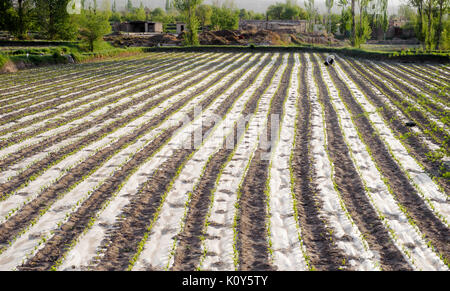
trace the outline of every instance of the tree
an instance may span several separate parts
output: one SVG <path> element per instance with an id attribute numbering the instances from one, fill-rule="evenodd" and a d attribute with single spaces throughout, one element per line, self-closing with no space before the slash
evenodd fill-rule
<path id="1" fill-rule="evenodd" d="M 339 22 L 340 32 L 345 35 L 348 36 L 351 31 L 352 27 L 352 16 L 350 8 L 346 6 L 348 6 L 348 0 L 340 0 L 338 1 L 338 5 L 342 8 L 340 17 Z"/>
<path id="2" fill-rule="evenodd" d="M 239 12 L 239 19 L 246 20 L 262 20 L 266 18 L 266 16 L 262 13 L 255 13 L 254 11 L 243 9 L 242 8 Z"/>
<path id="3" fill-rule="evenodd" d="M 109 21 L 114 22 L 121 22 L 122 18 L 120 13 L 118 12 L 112 12 L 111 16 L 109 17 Z"/>
<path id="4" fill-rule="evenodd" d="M 411 6 L 416 8 L 417 10 L 418 15 L 416 16 L 415 23 L 415 28 L 416 36 L 420 42 L 424 43 L 425 39 L 424 26 L 423 19 L 424 21 L 424 0 L 409 0 L 409 2 L 408 2 Z"/>
<path id="5" fill-rule="evenodd" d="M 447 14 L 449 10 L 450 6 L 450 0 L 437 0 L 437 4 L 439 13 L 438 14 L 437 25 L 435 33 L 435 37 L 436 49 L 440 49 L 441 45 L 441 37 L 443 30 L 443 14 Z"/>
<path id="6" fill-rule="evenodd" d="M 270 20 L 271 19 L 275 19 L 279 20 L 282 19 L 283 12 L 284 8 L 282 3 L 278 3 L 276 4 L 270 5 L 267 10 L 267 12 L 266 12 Z"/>
<path id="7" fill-rule="evenodd" d="M 102 0 L 101 5 L 101 11 L 106 14 L 107 17 L 110 18 L 112 13 L 111 7 L 111 1 L 109 0 Z"/>
<path id="8" fill-rule="evenodd" d="M 407 20 L 412 21 L 413 21 L 416 15 L 416 13 L 412 7 L 408 5 L 403 4 L 399 6 L 397 14 L 401 17 Z"/>
<path id="9" fill-rule="evenodd" d="M 184 40 L 187 45 L 199 45 L 198 34 L 198 30 L 199 22 L 195 14 L 195 9 L 196 11 L 197 6 L 201 4 L 202 0 L 174 0 L 173 4 L 176 9 L 181 13 L 182 13 L 187 24 L 187 31 L 185 32 L 185 36 Z"/>
<path id="10" fill-rule="evenodd" d="M 247 20 L 251 19 L 249 17 L 249 14 L 247 10 L 245 9 L 240 9 L 239 14 L 239 19 Z"/>
<path id="11" fill-rule="evenodd" d="M 352 18 L 351 27 L 351 40 L 352 46 L 356 46 L 356 38 L 357 40 L 356 32 L 356 28 L 355 11 L 355 5 L 357 0 L 351 0 L 351 14 Z"/>
<path id="12" fill-rule="evenodd" d="M 230 7 L 223 6 L 221 7 L 212 6 L 211 24 L 214 30 L 223 30 L 227 29 L 232 30 L 238 29 L 239 25 L 239 10 L 234 9 Z"/>
<path id="13" fill-rule="evenodd" d="M 309 23 L 309 31 L 313 31 L 314 27 L 316 10 L 315 9 L 314 4 L 314 0 L 309 0 L 306 2 L 305 0 L 305 6 L 307 14 L 307 19 Z"/>
<path id="14" fill-rule="evenodd" d="M 136 15 L 136 20 L 143 21 L 147 20 L 146 19 L 146 14 L 145 9 L 142 2 L 141 0 L 140 5 L 138 9 L 137 8 L 135 13 Z M 162 11 L 162 9 L 160 8 L 156 8 L 158 9 Z"/>
<path id="15" fill-rule="evenodd" d="M 359 22 L 355 28 L 355 33 L 356 35 L 354 41 L 354 46 L 359 47 L 363 43 L 364 43 L 370 38 L 371 32 L 370 24 L 368 15 L 367 10 L 370 0 L 359 0 Z"/>
<path id="16" fill-rule="evenodd" d="M 441 34 L 442 34 L 442 16 L 439 11 L 441 6 L 443 15 L 448 6 L 448 0 L 442 0 L 442 7 L 441 5 L 440 0 L 409 0 L 409 4 L 417 9 L 417 16 L 414 24 L 417 38 L 418 38 L 426 49 L 433 49 L 439 46 Z"/>
<path id="17" fill-rule="evenodd" d="M 74 39 L 76 35 L 76 27 L 72 21 L 70 16 L 67 11 L 67 6 L 71 0 L 34 0 L 35 10 L 35 22 L 37 25 L 39 30 L 46 38 L 54 40 L 55 39 Z"/>
<path id="18" fill-rule="evenodd" d="M 10 30 L 11 22 L 11 14 L 13 13 L 13 9 L 12 0 L 0 0 L 0 30 Z"/>
<path id="19" fill-rule="evenodd" d="M 159 8 L 155 8 L 152 12 L 151 10 L 151 15 L 152 19 L 156 18 L 157 19 L 162 18 L 165 14 L 164 10 L 158 7 Z"/>
<path id="20" fill-rule="evenodd" d="M 128 0 L 127 3 L 126 7 L 126 11 L 130 13 L 131 12 L 133 12 L 134 8 L 133 9 L 133 5 L 131 1 L 132 0 Z"/>
<path id="21" fill-rule="evenodd" d="M 327 11 L 327 18 L 328 26 L 327 31 L 330 32 L 331 32 L 331 9 L 332 9 L 334 4 L 334 0 L 326 0 L 325 3 L 326 3 Z"/>
<path id="22" fill-rule="evenodd" d="M 79 30 L 80 35 L 87 43 L 90 51 L 94 52 L 94 47 L 95 43 L 102 40 L 103 36 L 111 32 L 111 26 L 106 16 L 102 14 L 96 14 L 91 11 L 87 11 L 81 15 L 80 20 L 80 32 Z"/>
<path id="23" fill-rule="evenodd" d="M 387 14 L 387 10 L 388 9 L 384 10 L 383 15 L 382 22 L 381 26 L 382 24 L 382 28 L 384 35 L 384 40 L 386 37 L 386 33 L 389 27 L 388 15 Z"/>
<path id="24" fill-rule="evenodd" d="M 330 28 L 330 32 L 334 34 L 337 32 L 338 26 L 340 22 L 341 16 L 338 14 L 336 14 L 332 13 L 329 17 Z"/>
<path id="25" fill-rule="evenodd" d="M 377 25 L 379 28 L 380 26 L 383 32 L 384 38 L 385 39 L 386 37 L 386 33 L 388 29 L 389 25 L 388 17 L 387 12 L 388 0 L 379 0 L 378 5 L 377 17 Z"/>
<path id="26" fill-rule="evenodd" d="M 251 11 L 248 12 L 249 16 L 249 19 L 259 20 L 263 20 L 266 19 L 266 15 L 263 13 L 258 13 Z"/>
<path id="27" fill-rule="evenodd" d="M 9 13 L 9 31 L 14 35 L 20 39 L 23 39 L 27 37 L 27 33 L 32 23 L 32 11 L 33 5 L 32 0 L 12 0 L 12 6 Z"/>
<path id="28" fill-rule="evenodd" d="M 111 14 L 109 18 L 109 21 L 116 22 L 121 22 L 121 14 L 117 11 L 116 4 L 116 0 L 114 0 L 113 5 L 112 3 Z"/>
<path id="29" fill-rule="evenodd" d="M 277 3 L 269 6 L 266 12 L 270 20 L 271 19 L 284 20 L 288 20 L 305 19 L 306 17 L 306 13 L 301 7 L 297 5 L 296 1 L 290 0 L 286 0 L 286 2 L 284 3 Z"/>
<path id="30" fill-rule="evenodd" d="M 306 12 L 292 0 L 286 0 L 286 2 L 284 5 L 284 9 L 282 15 L 282 19 L 289 20 L 295 20 L 302 19 L 306 18 Z"/>
<path id="31" fill-rule="evenodd" d="M 440 43 L 439 44 L 439 48 L 445 50 L 450 50 L 450 20 L 447 19 L 444 23 L 444 26 L 442 34 Z"/>
<path id="32" fill-rule="evenodd" d="M 434 48 L 435 44 L 433 26 L 433 17 L 434 19 L 433 11 L 435 7 L 436 3 L 436 0 L 426 0 L 424 1 L 425 7 L 425 13 L 427 20 L 426 28 L 425 33 L 425 42 L 426 48 L 430 50 Z"/>
<path id="33" fill-rule="evenodd" d="M 211 19 L 212 13 L 213 11 L 211 6 L 202 4 L 203 5 L 199 5 L 196 10 L 196 14 L 199 20 L 203 30 L 204 30 L 205 26 L 211 23 Z"/>
<path id="34" fill-rule="evenodd" d="M 166 0 L 165 7 L 166 12 L 169 12 L 172 8 L 172 4 L 170 0 Z"/>

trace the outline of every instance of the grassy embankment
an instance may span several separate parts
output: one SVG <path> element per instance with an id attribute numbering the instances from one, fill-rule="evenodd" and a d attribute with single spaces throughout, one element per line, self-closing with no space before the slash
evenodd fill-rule
<path id="1" fill-rule="evenodd" d="M 75 63 L 80 63 L 111 57 L 141 53 L 144 51 L 143 48 L 116 48 L 105 42 L 98 44 L 94 52 L 87 51 L 82 43 L 74 42 L 30 41 L 0 41 L 0 71 L 8 65 L 19 69 L 23 68 L 47 65 L 71 63 L 71 57 Z"/>

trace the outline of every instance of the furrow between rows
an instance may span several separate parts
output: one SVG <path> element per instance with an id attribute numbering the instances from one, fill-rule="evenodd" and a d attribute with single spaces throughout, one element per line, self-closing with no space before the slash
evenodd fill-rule
<path id="1" fill-rule="evenodd" d="M 447 106 L 439 100 L 430 94 L 434 92 L 427 88 L 427 87 L 421 80 L 414 77 L 401 71 L 400 69 L 394 68 L 384 62 L 380 63 L 383 67 L 383 72 L 384 72 L 396 78 L 404 89 L 411 95 L 413 95 L 417 104 L 418 104 L 426 110 L 432 113 L 432 115 L 448 126 L 446 123 L 445 118 L 448 114 L 450 107 Z"/>
<path id="2" fill-rule="evenodd" d="M 245 132 L 240 139 L 232 154 L 223 167 L 214 187 L 213 197 L 208 212 L 204 230 L 204 240 L 202 244 L 202 257 L 198 268 L 210 270 L 233 270 L 239 268 L 239 256 L 235 239 L 237 235 L 237 224 L 236 220 L 237 208 L 239 204 L 239 190 L 258 144 L 258 140 L 265 127 L 272 100 L 280 84 L 282 73 L 287 68 L 288 55 L 284 54 L 281 66 L 277 66 L 275 72 L 267 85 L 258 102 L 256 113 L 249 117 Z"/>
<path id="3" fill-rule="evenodd" d="M 270 221 L 270 212 L 267 206 L 270 200 L 270 190 L 269 186 L 270 176 L 270 163 L 271 151 L 279 133 L 279 121 L 280 117 L 283 113 L 283 107 L 287 97 L 288 87 L 290 83 L 294 60 L 292 54 L 289 54 L 286 68 L 282 73 L 279 85 L 275 94 L 270 103 L 270 109 L 267 115 L 268 120 L 262 133 L 259 137 L 257 149 L 250 163 L 240 190 L 239 207 L 236 220 L 237 224 L 236 226 L 237 238 L 235 243 L 239 254 L 239 270 L 247 271 L 250 270 L 273 270 L 274 268 L 270 258 L 272 252 L 272 243 L 270 240 L 271 226 Z"/>
<path id="4" fill-rule="evenodd" d="M 52 95 L 59 95 L 64 96 L 68 90 L 73 89 L 74 84 L 79 85 L 75 90 L 79 90 L 89 86 L 91 87 L 102 85 L 109 79 L 113 80 L 122 75 L 131 68 L 139 68 L 145 64 L 150 65 L 154 64 L 155 65 L 164 59 L 172 59 L 168 56 L 164 57 L 148 55 L 147 58 L 139 60 L 138 62 L 118 62 L 115 66 L 111 65 L 112 69 L 108 70 L 108 67 L 104 70 L 95 69 L 86 74 L 82 71 L 72 78 L 66 80 L 62 80 L 62 83 L 52 80 L 48 80 L 37 86 L 29 86 L 29 88 L 24 88 L 24 92 L 16 93 L 11 96 L 5 94 L 1 100 L 3 111 L 9 107 L 19 106 L 24 103 L 29 102 L 33 99 L 42 99 L 47 96 Z"/>
<path id="5" fill-rule="evenodd" d="M 251 99 L 244 98 L 238 101 L 240 105 L 245 102 L 244 108 L 240 115 L 235 120 L 232 134 L 227 136 L 221 149 L 210 158 L 205 166 L 202 174 L 191 195 L 192 196 L 188 211 L 186 215 L 185 224 L 183 231 L 178 237 L 179 242 L 175 250 L 174 259 L 172 270 L 194 270 L 198 268 L 202 254 L 203 230 L 207 223 L 208 210 L 213 199 L 214 189 L 216 183 L 220 177 L 223 167 L 232 156 L 238 141 L 241 139 L 245 131 L 247 117 L 251 114 L 255 114 L 259 98 L 264 91 L 266 85 L 272 78 L 281 61 L 279 58 L 275 65 L 275 56 L 271 61 L 260 68 L 256 81 L 243 94 Z"/>
<path id="6" fill-rule="evenodd" d="M 160 88 L 167 83 L 171 89 L 158 99 L 166 101 L 163 97 L 170 96 L 170 91 L 174 92 L 177 86 L 172 86 L 176 80 L 181 79 L 188 80 L 189 78 L 183 78 L 183 76 L 189 73 L 194 72 L 203 67 L 204 66 L 197 66 L 197 62 L 191 65 L 186 67 L 186 71 L 170 78 L 170 82 L 158 82 L 162 77 L 153 79 L 152 85 L 136 92 L 128 98 L 127 95 L 121 95 L 121 91 L 115 93 L 119 99 L 112 103 L 117 107 L 124 108 L 120 115 L 115 118 L 117 119 L 130 113 L 141 109 L 137 106 L 145 107 L 145 101 L 142 105 L 136 104 L 138 100 L 146 101 L 149 102 L 151 96 L 144 93 L 149 92 L 149 88 L 155 89 Z M 94 133 L 91 128 L 54 144 L 39 154 L 37 154 L 23 160 L 22 162 L 11 165 L 4 170 L 0 179 L 0 182 L 4 183 L 16 175 L 31 167 L 40 160 L 40 156 L 43 154 L 48 155 L 66 147 L 77 141 L 73 137 L 81 138 Z M 93 128 L 96 130 L 107 127 L 113 123 L 115 119 L 111 120 L 107 119 L 102 121 L 98 120 L 97 121 Z M 112 107 L 109 106 L 102 108 L 93 115 L 88 115 L 89 118 L 97 117 L 105 113 L 111 118 Z M 40 143 L 42 136 L 40 136 L 36 141 L 31 143 Z M 74 118 L 82 118 L 85 114 L 79 114 Z M 84 119 L 80 124 L 84 124 L 90 120 Z M 57 133 L 47 132 L 47 135 L 51 136 Z M 9 151 L 10 156 L 13 152 L 14 148 Z M 196 67 L 194 71 L 188 70 L 194 67 Z M 46 128 L 41 129 L 44 131 L 49 130 Z M 92 109 L 92 105 L 88 110 Z M 9 156 L 7 152 L 5 156 Z"/>
<path id="7" fill-rule="evenodd" d="M 300 66 L 299 54 L 295 54 L 293 67 L 286 99 L 284 106 L 279 130 L 275 143 L 272 139 L 273 146 L 269 169 L 268 194 L 268 209 L 270 231 L 269 232 L 272 252 L 271 257 L 272 263 L 277 270 L 286 271 L 296 271 L 307 270 L 310 268 L 302 238 L 302 232 L 298 222 L 295 199 L 293 188 L 294 178 L 291 172 L 290 162 L 294 154 L 294 141 L 296 130 L 298 114 L 297 109 L 301 98 L 307 98 L 299 94 Z M 300 69 L 305 70 L 305 64 L 303 63 Z M 271 138 L 275 138 L 274 133 Z"/>
<path id="8" fill-rule="evenodd" d="M 407 175 L 410 181 L 421 195 L 431 211 L 447 226 L 450 219 L 450 207 L 449 207 L 446 194 L 440 191 L 439 187 L 434 183 L 430 176 L 427 175 L 403 146 L 395 137 L 392 132 L 386 125 L 383 119 L 377 111 L 375 107 L 369 103 L 364 95 L 342 70 L 338 64 L 335 69 L 340 79 L 345 82 L 353 95 L 356 101 L 367 114 L 368 120 L 383 140 L 392 156 L 401 168 L 403 173 Z"/>

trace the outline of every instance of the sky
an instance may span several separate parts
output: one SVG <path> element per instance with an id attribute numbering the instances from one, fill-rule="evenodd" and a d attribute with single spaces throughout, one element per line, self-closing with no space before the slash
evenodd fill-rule
<path id="1" fill-rule="evenodd" d="M 285 0 L 234 0 L 235 5 L 239 8 L 244 8 L 248 10 L 252 10 L 256 12 L 265 12 L 268 6 L 277 2 L 285 2 Z M 134 6 L 139 6 L 140 1 L 142 1 L 145 6 L 153 9 L 157 7 L 165 8 L 165 0 L 136 0 L 132 0 Z M 397 8 L 400 4 L 404 4 L 406 0 L 389 0 L 388 9 L 389 14 L 392 14 L 396 12 Z M 315 0 L 315 6 L 318 7 L 320 12 L 325 12 L 325 0 Z M 122 8 L 128 0 L 116 0 L 117 6 Z M 304 7 L 304 0 L 297 0 L 297 2 L 300 6 Z M 204 0 L 203 3 L 207 4 L 211 4 L 213 0 Z M 219 0 L 219 2 L 224 1 L 226 0 Z M 96 1 L 101 2 L 101 0 L 99 0 Z M 112 2 L 115 0 L 109 0 Z M 337 0 L 335 0 L 336 4 Z"/>

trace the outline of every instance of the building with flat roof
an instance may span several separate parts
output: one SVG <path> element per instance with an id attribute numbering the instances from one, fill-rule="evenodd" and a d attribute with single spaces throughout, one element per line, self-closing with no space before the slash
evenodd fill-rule
<path id="1" fill-rule="evenodd" d="M 162 33 L 163 31 L 163 27 L 162 23 L 158 22 L 140 21 L 128 21 L 130 22 L 126 22 L 120 23 L 119 27 L 119 31 L 133 33 Z"/>

